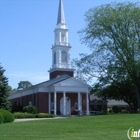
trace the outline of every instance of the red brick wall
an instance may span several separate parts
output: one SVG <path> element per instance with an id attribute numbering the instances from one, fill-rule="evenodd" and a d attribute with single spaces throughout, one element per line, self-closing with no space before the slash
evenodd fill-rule
<path id="1" fill-rule="evenodd" d="M 46 113 L 48 113 L 48 93 L 38 93 L 38 108 L 39 112 Z"/>
<path id="2" fill-rule="evenodd" d="M 17 102 L 23 107 L 29 105 L 30 100 L 32 103 L 32 105 L 37 106 L 37 107 L 39 111 L 40 112 L 44 113 L 48 113 L 48 93 L 44 92 L 42 93 L 35 93 L 31 95 L 24 96 L 20 98 L 21 97 L 17 98 L 14 98 L 16 99 L 10 100 L 13 104 L 16 101 Z M 66 93 L 66 97 L 70 98 L 71 102 L 71 111 L 75 111 L 75 102 L 78 102 L 78 93 Z M 60 101 L 63 96 L 63 93 L 57 93 L 57 112 L 61 111 L 60 110 Z M 82 110 L 86 110 L 86 94 L 82 94 Z M 51 93 L 51 102 L 55 101 L 54 100 L 54 95 L 55 94 Z"/>
<path id="3" fill-rule="evenodd" d="M 36 105 L 35 98 L 35 94 L 31 94 L 33 95 L 29 95 L 16 98 L 10 100 L 12 104 L 15 102 L 19 103 L 22 107 L 24 107 L 30 104 L 28 103 L 31 102 L 32 102 L 32 105 Z"/>
<path id="4" fill-rule="evenodd" d="M 74 76 L 73 71 L 61 71 L 57 70 L 55 71 L 50 73 L 50 79 L 55 78 L 62 75 L 66 74 L 70 76 L 71 77 L 73 77 Z"/>

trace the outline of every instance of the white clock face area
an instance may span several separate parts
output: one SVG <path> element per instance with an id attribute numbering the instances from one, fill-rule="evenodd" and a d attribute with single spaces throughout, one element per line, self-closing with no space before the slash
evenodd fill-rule
<path id="1" fill-rule="evenodd" d="M 67 55 L 66 51 L 62 51 L 61 54 L 61 62 L 63 63 L 67 63 Z"/>

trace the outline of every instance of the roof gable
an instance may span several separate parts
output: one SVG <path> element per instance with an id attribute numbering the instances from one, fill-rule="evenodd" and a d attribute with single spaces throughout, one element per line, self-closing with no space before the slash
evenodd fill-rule
<path id="1" fill-rule="evenodd" d="M 90 86 L 85 83 L 73 77 L 71 77 L 69 78 L 64 80 L 53 85 L 56 86 L 65 86 L 78 87 L 88 87 Z"/>
<path id="2" fill-rule="evenodd" d="M 41 86 L 49 86 L 62 81 L 71 77 L 67 75 L 62 75 L 62 76 L 49 80 L 43 83 L 39 84 Z"/>

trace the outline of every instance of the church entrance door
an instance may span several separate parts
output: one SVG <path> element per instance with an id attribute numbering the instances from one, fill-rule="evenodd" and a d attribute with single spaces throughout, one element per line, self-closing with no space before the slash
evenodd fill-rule
<path id="1" fill-rule="evenodd" d="M 66 111 L 66 115 L 71 115 L 71 101 L 67 96 L 65 99 L 66 105 L 65 107 L 66 109 L 65 113 Z M 64 114 L 64 98 L 62 97 L 60 101 L 60 111 L 63 116 Z"/>

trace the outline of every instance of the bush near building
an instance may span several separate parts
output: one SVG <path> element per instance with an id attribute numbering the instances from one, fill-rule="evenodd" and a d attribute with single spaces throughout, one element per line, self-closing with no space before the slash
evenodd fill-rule
<path id="1" fill-rule="evenodd" d="M 41 113 L 37 114 L 25 113 L 16 112 L 15 114 L 14 112 L 14 116 L 16 119 L 29 118 L 52 118 L 55 116 L 53 114 Z"/>
<path id="2" fill-rule="evenodd" d="M 10 112 L 6 110 L 0 109 L 0 123 L 4 123 L 13 122 L 15 118 L 14 119 L 14 115 Z"/>
<path id="3" fill-rule="evenodd" d="M 33 114 L 37 114 L 38 112 L 38 108 L 37 107 L 32 105 L 27 105 L 29 106 L 25 106 L 23 109 L 23 112 L 25 112 Z"/>
<path id="4" fill-rule="evenodd" d="M 38 108 L 37 107 L 32 105 L 27 105 L 29 106 L 25 106 L 23 109 L 23 112 L 14 112 L 14 114 L 13 114 L 16 119 L 29 118 L 51 118 L 55 116 L 52 114 L 42 113 L 38 113 Z"/>

